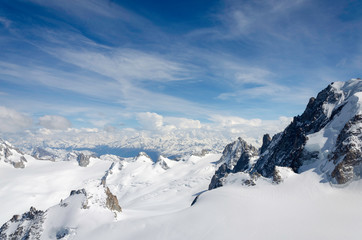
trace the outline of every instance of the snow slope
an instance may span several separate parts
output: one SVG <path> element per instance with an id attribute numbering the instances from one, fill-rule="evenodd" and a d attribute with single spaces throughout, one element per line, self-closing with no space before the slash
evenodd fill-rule
<path id="1" fill-rule="evenodd" d="M 247 186 L 243 184 L 248 175 L 244 173 L 229 173 L 223 187 L 204 192 L 198 198 L 197 202 L 192 207 L 190 204 L 194 197 L 207 188 L 210 179 L 216 168 L 215 163 L 222 156 L 218 154 L 208 154 L 202 157 L 196 155 L 176 162 L 163 157 L 156 164 L 144 154 L 140 154 L 137 158 L 120 161 L 116 156 L 102 156 L 103 160 L 91 159 L 90 165 L 85 168 L 79 167 L 76 162 L 57 162 L 41 161 L 29 164 L 25 169 L 8 168 L 13 170 L 23 171 L 34 166 L 45 169 L 41 164 L 47 164 L 48 173 L 39 171 L 39 176 L 31 169 L 36 180 L 42 175 L 44 181 L 50 181 L 54 176 L 50 166 L 55 166 L 64 174 L 69 163 L 74 174 L 81 180 L 87 194 L 82 196 L 82 191 L 78 194 L 70 196 L 66 189 L 62 195 L 62 200 L 54 199 L 55 204 L 34 220 L 29 220 L 21 225 L 29 227 L 44 239 L 54 239 L 62 237 L 66 239 L 165 239 L 169 240 L 200 239 L 214 240 L 227 238 L 235 239 L 357 239 L 362 235 L 361 223 L 362 181 L 356 181 L 343 188 L 338 188 L 322 181 L 322 177 L 312 170 L 297 174 L 286 168 L 279 168 L 282 180 L 278 185 L 266 178 L 258 177 L 254 186 Z M 116 215 L 101 205 L 104 201 L 102 184 L 106 185 L 117 196 L 123 211 Z M 24 203 L 33 204 L 31 194 L 24 193 L 22 197 L 19 191 L 18 196 Z M 43 202 L 43 206 L 51 204 L 36 191 L 30 191 L 38 196 L 37 203 Z M 6 232 L 14 231 L 20 222 L 9 222 Z M 71 181 L 64 178 L 54 183 L 60 185 Z M 21 186 L 21 190 L 31 189 L 29 183 Z M 9 181 L 19 177 L 8 174 Z M 1 185 L 2 200 L 4 195 L 4 185 Z M 10 192 L 11 199 L 15 199 L 15 192 Z M 89 174 L 95 174 L 88 179 L 84 176 Z M 48 188 L 47 192 L 56 197 Z M 6 206 L 10 209 L 17 204 Z M 1 204 L 1 210 L 7 209 Z M 166 163 L 168 168 L 162 167 Z"/>
<path id="2" fill-rule="evenodd" d="M 255 187 L 242 186 L 237 182 L 203 193 L 195 205 L 175 212 L 157 216 L 149 216 L 142 214 L 136 216 L 129 212 L 125 211 L 120 221 L 100 226 L 87 234 L 77 236 L 77 239 L 99 239 L 103 238 L 112 239 L 163 239 L 172 240 L 193 239 L 197 240 L 204 239 L 210 240 L 215 239 L 330 239 L 359 239 L 362 233 L 361 220 L 362 209 L 360 205 L 362 194 L 361 182 L 356 182 L 345 188 L 335 188 L 328 184 L 320 182 L 320 176 L 311 171 L 299 175 L 295 174 L 291 175 L 278 185 L 272 184 L 266 180 L 260 179 Z"/>
<path id="3" fill-rule="evenodd" d="M 192 156 L 176 161 L 162 157 L 155 163 L 145 153 L 141 153 L 136 157 L 121 160 L 118 156 L 106 155 L 99 158 L 91 158 L 88 167 L 80 167 L 77 161 L 45 161 L 32 158 L 24 169 L 16 169 L 5 164 L 0 165 L 1 182 L 0 189 L 0 204 L 2 212 L 0 221 L 4 222 L 8 220 L 15 214 L 21 214 L 26 211 L 32 206 L 39 210 L 46 210 L 41 218 L 41 228 L 39 222 L 33 223 L 27 218 L 16 217 L 17 221 L 10 221 L 4 228 L 9 235 L 20 226 L 25 226 L 31 230 L 36 225 L 36 236 L 41 235 L 43 239 L 54 239 L 58 236 L 64 234 L 68 237 L 85 234 L 101 225 L 107 225 L 115 221 L 122 221 L 128 218 L 164 215 L 189 207 L 195 196 L 206 189 L 215 170 L 215 162 L 220 158 L 221 154 L 207 154 L 203 156 Z M 116 196 L 123 212 L 117 213 L 106 208 L 107 202 L 106 189 Z M 85 196 L 69 196 L 70 190 L 82 189 L 86 192 Z"/>
<path id="4" fill-rule="evenodd" d="M 126 159 L 116 164 L 113 169 L 111 174 L 107 177 L 107 185 L 113 193 L 117 195 L 124 212 L 131 208 L 135 215 L 137 211 L 150 212 L 146 215 L 157 215 L 163 213 L 176 211 L 189 206 L 197 194 L 202 191 L 206 190 L 211 178 L 215 171 L 215 162 L 220 158 L 221 154 L 208 154 L 204 156 L 191 156 L 179 161 L 170 160 L 166 158 L 162 157 L 155 163 L 146 155 L 141 154 L 133 159 Z M 164 168 L 160 161 L 162 161 L 167 164 L 168 168 Z"/>
<path id="5" fill-rule="evenodd" d="M 91 158 L 89 166 L 85 168 L 79 167 L 77 161 L 68 161 L 54 162 L 37 160 L 29 156 L 27 158 L 28 161 L 26 167 L 22 169 L 17 168 L 0 161 L 0 205 L 1 207 L 0 222 L 3 223 L 11 218 L 15 214 L 20 214 L 26 211 L 32 206 L 38 209 L 44 210 L 58 203 L 62 199 L 68 197 L 71 190 L 76 189 L 83 188 L 84 184 L 95 179 L 100 179 L 112 163 L 94 158 Z"/>

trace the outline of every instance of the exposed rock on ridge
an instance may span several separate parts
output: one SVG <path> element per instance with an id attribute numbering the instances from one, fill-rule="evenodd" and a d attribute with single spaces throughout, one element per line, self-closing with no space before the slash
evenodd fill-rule
<path id="1" fill-rule="evenodd" d="M 254 146 L 247 144 L 243 139 L 240 138 L 232 143 L 228 144 L 225 148 L 221 157 L 217 164 L 221 164 L 220 166 L 212 178 L 211 182 L 209 186 L 209 190 L 222 186 L 224 178 L 230 173 L 235 172 L 246 171 L 252 167 L 251 160 L 254 157 L 258 156 L 258 151 Z"/>
<path id="2" fill-rule="evenodd" d="M 0 239 L 4 240 L 27 239 L 40 239 L 42 231 L 42 225 L 44 221 L 45 212 L 37 210 L 32 206 L 29 211 L 21 215 L 14 215 L 9 221 L 2 225 L 0 229 Z"/>
<path id="3" fill-rule="evenodd" d="M 262 155 L 255 165 L 254 171 L 256 171 L 266 177 L 272 177 L 275 166 L 283 166 L 292 168 L 294 172 L 298 172 L 299 167 L 302 165 L 305 158 L 303 150 L 307 140 L 307 135 L 320 131 L 341 109 L 341 108 L 335 110 L 332 114 L 328 114 L 325 110 L 324 106 L 328 104 L 336 104 L 341 98 L 342 94 L 335 89 L 332 85 L 330 85 L 318 94 L 317 98 L 311 98 L 305 110 L 301 116 L 294 117 L 292 123 L 279 135 L 274 136 L 269 146 L 266 150 L 268 150 L 267 154 Z"/>
<path id="4" fill-rule="evenodd" d="M 360 114 L 353 117 L 344 127 L 338 136 L 335 150 L 330 160 L 336 165 L 335 169 L 332 171 L 331 176 L 336 183 L 344 184 L 356 178 L 360 178 L 362 174 L 362 115 Z"/>
<path id="5" fill-rule="evenodd" d="M 0 161 L 11 164 L 14 168 L 24 168 L 27 161 L 27 160 L 24 153 L 23 153 L 19 150 L 6 141 L 3 141 L 1 138 L 0 141 Z"/>

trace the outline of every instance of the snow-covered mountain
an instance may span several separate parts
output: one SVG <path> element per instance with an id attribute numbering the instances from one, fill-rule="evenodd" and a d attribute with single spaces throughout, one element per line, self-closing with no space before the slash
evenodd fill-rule
<path id="1" fill-rule="evenodd" d="M 154 161 L 143 151 L 133 158 L 125 158 L 109 154 L 97 157 L 90 152 L 82 151 L 69 152 L 65 150 L 43 147 L 34 149 L 32 156 L 23 154 L 3 140 L 1 147 L 0 176 L 0 222 L 4 223 L 0 229 L 0 239 L 218 239 L 223 238 L 272 239 L 358 239 L 362 234 L 361 228 L 362 174 L 362 80 L 354 79 L 349 81 L 332 83 L 315 98 L 311 98 L 303 114 L 294 118 L 292 123 L 283 131 L 270 138 L 266 133 L 259 150 L 240 138 L 226 146 L 222 154 L 205 151 L 190 155 L 188 150 L 183 157 L 173 160 L 161 155 Z M 26 159 L 23 167 L 15 168 L 22 157 Z"/>
<path id="2" fill-rule="evenodd" d="M 1 139 L 0 140 L 0 162 L 8 163 L 9 164 L 16 168 L 24 168 L 27 162 L 27 156 L 18 149 L 8 142 Z"/>
<path id="3" fill-rule="evenodd" d="M 342 184 L 361 177 L 361 167 L 362 159 L 360 158 L 362 138 L 361 133 L 362 127 L 361 123 L 362 105 L 362 80 L 358 79 L 354 79 L 347 82 L 337 82 L 330 84 L 327 88 L 320 92 L 316 98 L 311 98 L 303 114 L 294 118 L 292 123 L 280 134 L 274 137 L 269 146 L 257 162 L 253 171 L 258 172 L 264 176 L 268 177 L 272 175 L 274 171 L 274 166 L 281 166 L 290 167 L 296 172 L 304 171 L 308 166 L 313 167 L 325 177 L 330 182 Z"/>
<path id="4" fill-rule="evenodd" d="M 334 82 L 318 94 L 316 98 L 311 98 L 303 114 L 295 117 L 290 125 L 282 132 L 275 135 L 271 141 L 268 135 L 264 135 L 263 144 L 259 150 L 260 156 L 256 158 L 258 154 L 255 149 L 239 142 L 245 142 L 241 139 L 227 146 L 224 151 L 223 156 L 220 160 L 222 164 L 216 172 L 210 185 L 210 189 L 221 186 L 230 172 L 245 172 L 254 177 L 260 175 L 269 178 L 278 178 L 278 166 L 291 168 L 296 174 L 312 168 L 322 176 L 325 180 L 333 183 L 342 184 L 361 178 L 362 174 L 362 160 L 361 156 L 362 150 L 362 79 L 353 79 L 346 82 Z M 233 162 L 235 168 L 230 166 L 229 162 Z M 243 156 L 239 153 L 245 153 L 247 157 Z"/>

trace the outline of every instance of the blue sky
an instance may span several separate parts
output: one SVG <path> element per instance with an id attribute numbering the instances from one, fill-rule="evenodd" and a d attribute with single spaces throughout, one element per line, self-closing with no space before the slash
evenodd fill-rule
<path id="1" fill-rule="evenodd" d="M 14 0 L 1 0 L 0 5 L 0 118 L 3 122 L 0 131 L 5 132 L 41 127 L 56 129 L 112 126 L 118 128 L 144 128 L 157 126 L 157 116 L 162 116 L 176 126 L 180 120 L 197 120 L 204 124 L 257 119 L 266 120 L 276 120 L 283 116 L 290 117 L 302 113 L 309 98 L 315 95 L 332 81 L 342 81 L 361 76 L 362 54 L 362 1 L 283 0 L 235 1 L 231 0 L 169 1 L 145 1 L 65 0 L 61 1 L 39 0 L 20 1 Z M 147 126 L 147 120 L 155 124 Z"/>

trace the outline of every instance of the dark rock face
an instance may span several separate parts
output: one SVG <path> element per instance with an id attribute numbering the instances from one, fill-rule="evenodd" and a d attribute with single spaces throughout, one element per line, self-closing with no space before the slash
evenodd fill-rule
<path id="1" fill-rule="evenodd" d="M 70 196 L 76 195 L 79 194 L 84 194 L 82 195 L 87 196 L 87 194 L 84 188 L 82 189 L 76 190 L 72 190 L 70 194 Z"/>
<path id="2" fill-rule="evenodd" d="M 237 172 L 244 171 L 251 169 L 250 161 L 252 157 L 258 156 L 258 151 L 254 146 L 247 144 L 243 139 L 239 138 L 234 142 L 227 145 L 224 150 L 223 154 L 218 163 L 222 163 L 212 178 L 211 182 L 209 186 L 209 190 L 219 187 L 223 186 L 223 181 L 228 174 L 233 172 Z"/>
<path id="3" fill-rule="evenodd" d="M 230 174 L 230 170 L 228 170 L 227 165 L 226 163 L 225 163 L 221 165 L 215 173 L 212 178 L 208 188 L 210 190 L 223 186 L 223 181 L 224 177 L 226 177 L 229 172 Z"/>
<path id="4" fill-rule="evenodd" d="M 241 158 L 245 158 L 246 156 L 247 155 L 254 156 L 258 155 L 258 152 L 256 148 L 249 144 L 241 138 L 239 137 L 237 140 L 232 143 L 228 144 L 225 148 L 222 156 L 218 162 L 219 163 L 226 163 L 226 167 L 230 170 L 233 170 L 236 165 Z"/>
<path id="5" fill-rule="evenodd" d="M 330 160 L 336 165 L 335 169 L 332 171 L 331 175 L 332 179 L 334 179 L 336 183 L 341 184 L 347 183 L 351 180 L 361 178 L 362 174 L 362 151 L 361 147 L 362 139 L 362 115 L 356 115 L 346 124 L 340 133 L 337 139 L 335 150 Z"/>
<path id="6" fill-rule="evenodd" d="M 294 172 L 298 172 L 299 167 L 301 166 L 306 158 L 304 154 L 304 149 L 307 139 L 306 135 L 317 132 L 323 128 L 334 116 L 340 112 L 343 106 L 332 112 L 331 116 L 327 116 L 323 108 L 323 104 L 334 104 L 341 98 L 341 93 L 336 92 L 333 87 L 330 85 L 318 94 L 317 98 L 311 98 L 303 114 L 294 118 L 292 122 L 282 133 L 275 136 L 264 151 L 268 150 L 268 152 L 261 156 L 255 165 L 253 172 L 258 172 L 265 177 L 272 177 L 273 175 L 275 166 L 283 166 L 292 168 Z"/>
<path id="7" fill-rule="evenodd" d="M 106 207 L 111 210 L 119 212 L 122 212 L 122 209 L 119 204 L 118 200 L 116 196 L 112 194 L 108 187 L 106 187 L 105 192 L 107 197 L 106 200 Z"/>
<path id="8" fill-rule="evenodd" d="M 272 139 L 271 138 L 269 134 L 265 134 L 263 137 L 263 141 L 262 146 L 260 149 L 260 154 L 263 154 L 267 149 L 270 144 Z"/>
<path id="9" fill-rule="evenodd" d="M 88 166 L 89 162 L 90 156 L 87 156 L 82 153 L 79 153 L 78 157 L 77 155 L 77 159 L 79 166 L 84 167 Z"/>
<path id="10" fill-rule="evenodd" d="M 17 215 L 14 215 L 11 220 L 2 225 L 0 229 L 0 239 L 5 240 L 10 239 L 8 240 L 23 239 L 40 239 L 42 231 L 42 225 L 44 222 L 45 212 L 37 210 L 32 206 L 29 211 L 25 213 L 21 216 Z"/>

